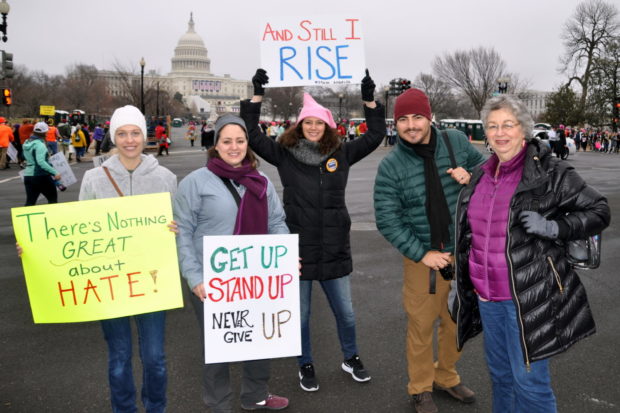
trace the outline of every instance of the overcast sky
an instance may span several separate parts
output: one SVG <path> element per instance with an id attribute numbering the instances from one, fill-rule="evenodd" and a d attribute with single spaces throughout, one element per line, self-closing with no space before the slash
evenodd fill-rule
<path id="1" fill-rule="evenodd" d="M 211 63 L 211 71 L 218 75 L 228 74 L 237 79 L 250 79 L 260 61 L 258 37 L 263 16 L 301 16 L 327 13 L 361 18 L 363 26 L 367 66 L 376 83 L 386 84 L 393 77 L 415 78 L 420 72 L 430 73 L 432 60 L 443 53 L 483 46 L 496 48 L 507 64 L 507 69 L 530 81 L 533 89 L 548 91 L 554 89 L 565 80 L 558 72 L 559 57 L 563 50 L 561 35 L 563 24 L 573 13 L 579 1 L 573 0 L 433 0 L 315 0 L 311 1 L 241 0 L 173 0 L 7 0 L 11 7 L 8 17 L 8 42 L 2 45 L 2 49 L 14 53 L 14 63 L 24 65 L 31 70 L 42 70 L 50 74 L 64 74 L 68 65 L 79 63 L 92 64 L 101 69 L 112 69 L 115 61 L 138 72 L 140 57 L 145 57 L 146 71 L 154 69 L 165 75 L 172 69 L 170 61 L 179 38 L 186 32 L 190 12 L 194 12 L 195 30 L 204 40 Z"/>

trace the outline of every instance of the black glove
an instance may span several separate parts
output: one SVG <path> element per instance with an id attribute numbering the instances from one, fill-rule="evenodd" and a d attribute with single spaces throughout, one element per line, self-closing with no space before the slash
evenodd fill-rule
<path id="1" fill-rule="evenodd" d="M 366 102 L 374 102 L 374 93 L 376 86 L 369 74 L 368 68 L 365 72 L 366 73 L 365 77 L 361 80 L 361 88 L 362 100 Z"/>
<path id="2" fill-rule="evenodd" d="M 536 212 L 532 211 L 522 211 L 519 216 L 519 218 L 524 227 L 527 234 L 534 235 L 546 239 L 553 240 L 557 239 L 559 232 L 559 226 L 557 222 L 553 220 L 548 220 Z"/>
<path id="3" fill-rule="evenodd" d="M 262 68 L 257 69 L 255 74 L 252 78 L 252 82 L 254 90 L 254 95 L 263 96 L 265 93 L 264 85 L 269 82 L 269 77 L 267 76 L 267 72 Z"/>

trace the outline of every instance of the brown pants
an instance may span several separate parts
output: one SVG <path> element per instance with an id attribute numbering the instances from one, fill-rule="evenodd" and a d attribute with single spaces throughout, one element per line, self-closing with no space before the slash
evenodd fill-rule
<path id="1" fill-rule="evenodd" d="M 455 366 L 460 357 L 460 353 L 456 348 L 456 325 L 452 320 L 448 311 L 447 299 L 450 288 L 450 282 L 444 280 L 437 271 L 436 278 L 436 294 L 429 294 L 429 276 L 430 268 L 421 263 L 417 263 L 404 257 L 403 304 L 408 317 L 407 336 L 407 355 L 409 380 L 408 387 L 408 394 L 416 394 L 433 390 L 433 382 L 442 387 L 453 387 L 461 382 Z M 433 341 L 435 321 L 440 318 L 437 334 L 438 342 L 437 361 L 434 361 L 433 348 Z"/>

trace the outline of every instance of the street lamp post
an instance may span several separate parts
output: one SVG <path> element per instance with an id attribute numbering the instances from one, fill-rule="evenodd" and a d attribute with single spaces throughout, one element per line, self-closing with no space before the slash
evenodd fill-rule
<path id="1" fill-rule="evenodd" d="M 389 101 L 390 89 L 387 85 L 384 90 L 385 100 L 386 111 L 386 115 L 390 113 L 389 110 Z"/>
<path id="2" fill-rule="evenodd" d="M 141 78 L 140 82 L 141 94 L 140 93 L 141 99 L 141 110 L 144 116 L 145 112 L 144 99 L 144 75 L 145 61 L 143 57 L 142 57 L 139 63 L 141 68 Z"/>
<path id="3" fill-rule="evenodd" d="M 2 22 L 0 25 L 0 31 L 3 34 L 2 39 L 3 42 L 7 42 L 8 39 L 6 33 L 7 35 L 7 16 L 10 10 L 10 7 L 6 0 L 2 0 L 0 4 L 0 13 L 2 16 Z"/>
<path id="4" fill-rule="evenodd" d="M 275 121 L 277 114 L 277 104 L 274 104 L 273 107 L 274 108 L 273 119 Z"/>
<path id="5" fill-rule="evenodd" d="M 291 120 L 290 119 L 292 116 L 293 112 L 292 108 L 293 104 L 292 102 L 289 102 L 289 107 L 287 120 Z"/>
<path id="6" fill-rule="evenodd" d="M 510 79 L 507 77 L 502 77 L 497 80 L 498 84 L 498 94 L 506 94 L 508 91 L 508 83 Z"/>
<path id="7" fill-rule="evenodd" d="M 339 121 L 338 123 L 342 122 L 343 117 L 342 110 L 342 104 L 344 96 L 341 92 L 338 96 L 339 98 Z"/>

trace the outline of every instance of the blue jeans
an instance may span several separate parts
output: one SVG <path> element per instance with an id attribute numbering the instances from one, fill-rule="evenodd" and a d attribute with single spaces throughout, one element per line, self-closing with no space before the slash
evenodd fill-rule
<path id="1" fill-rule="evenodd" d="M 151 413 L 160 413 L 165 411 L 167 378 L 166 365 L 164 350 L 165 312 L 154 312 L 133 316 L 136 322 L 138 334 L 140 355 L 143 367 L 143 382 L 141 396 L 146 412 Z M 101 324 L 109 351 L 109 379 L 112 409 L 114 413 L 133 413 L 137 412 L 135 388 L 132 369 L 132 339 L 130 321 L 131 317 L 124 317 L 114 319 L 102 320 Z"/>
<path id="2" fill-rule="evenodd" d="M 492 380 L 493 402 L 493 413 L 553 413 L 557 411 L 556 400 L 552 389 L 547 359 L 530 363 L 530 371 L 527 371 L 523 355 L 515 305 L 511 300 L 498 302 L 483 301 L 479 300 L 479 306 L 483 327 L 485 355 Z"/>
<path id="3" fill-rule="evenodd" d="M 358 353 L 356 342 L 355 323 L 355 318 L 352 303 L 350 287 L 350 276 L 346 276 L 330 280 L 319 282 L 327 298 L 333 313 L 336 319 L 338 335 L 342 351 L 345 359 L 349 359 Z M 313 281 L 300 280 L 300 289 L 301 325 L 302 355 L 298 357 L 298 362 L 300 366 L 313 362 L 311 352 L 310 325 L 312 285 Z"/>
<path id="4" fill-rule="evenodd" d="M 48 150 L 52 156 L 58 152 L 58 149 L 57 142 L 48 141 L 46 142 L 47 144 Z"/>
<path id="5" fill-rule="evenodd" d="M 77 161 L 81 161 L 81 156 L 82 158 L 85 154 L 86 148 L 84 147 L 75 147 L 76 155 L 76 159 Z"/>

